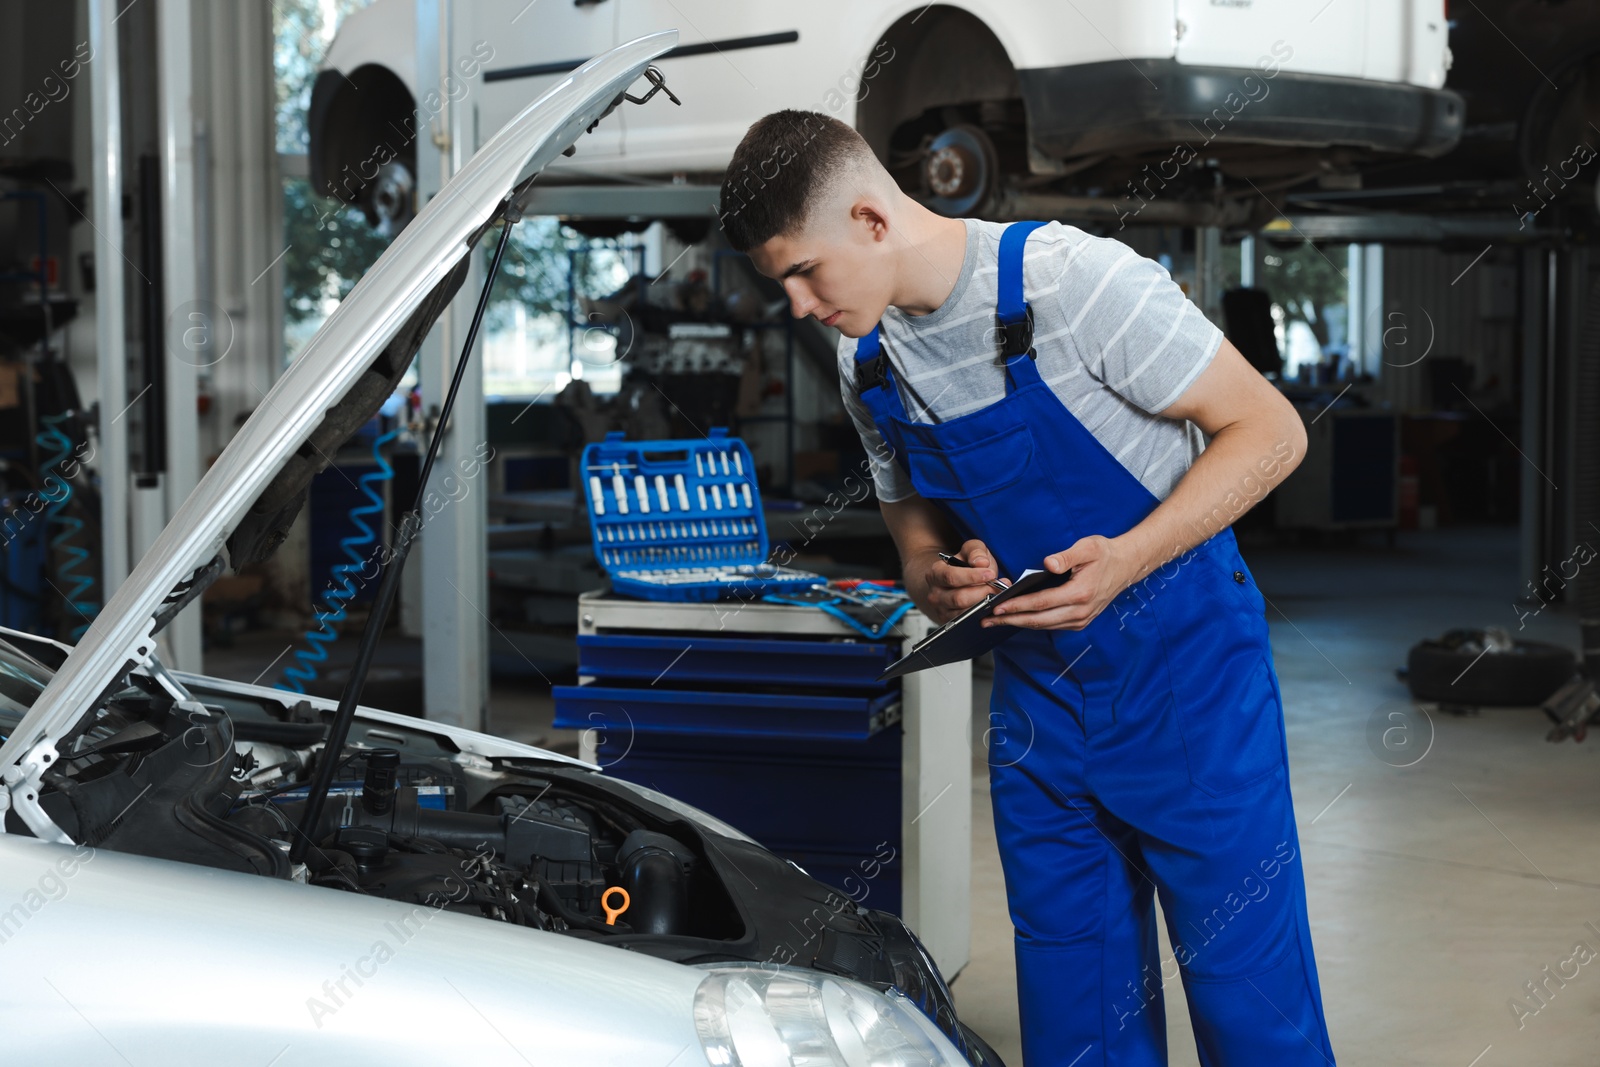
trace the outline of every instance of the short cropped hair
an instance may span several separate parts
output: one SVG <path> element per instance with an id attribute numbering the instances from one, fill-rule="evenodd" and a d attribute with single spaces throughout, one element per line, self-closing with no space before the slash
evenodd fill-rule
<path id="1" fill-rule="evenodd" d="M 869 146 L 854 128 L 824 113 L 791 109 L 771 113 L 752 125 L 734 153 L 721 188 L 719 219 L 730 247 L 743 253 L 775 237 L 797 232 L 833 178 L 867 160 L 876 161 Z"/>

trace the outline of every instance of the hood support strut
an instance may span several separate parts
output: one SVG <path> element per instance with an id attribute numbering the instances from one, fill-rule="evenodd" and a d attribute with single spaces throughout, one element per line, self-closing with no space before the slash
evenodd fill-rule
<path id="1" fill-rule="evenodd" d="M 514 203 L 508 203 L 502 210 L 503 227 L 445 399 L 420 472 L 413 504 L 401 521 L 392 550 L 386 562 L 372 609 L 364 626 L 353 667 L 344 688 L 308 794 L 300 825 L 290 851 L 291 864 L 302 864 L 321 816 L 381 633 L 391 609 L 407 555 L 422 526 L 422 512 L 429 476 L 437 455 L 513 228 L 521 213 Z"/>

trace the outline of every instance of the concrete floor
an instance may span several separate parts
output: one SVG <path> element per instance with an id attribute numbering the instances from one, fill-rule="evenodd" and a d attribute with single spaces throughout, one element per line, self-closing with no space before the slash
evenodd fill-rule
<path id="1" fill-rule="evenodd" d="M 1394 673 L 1414 641 L 1455 626 L 1498 625 L 1518 629 L 1515 532 L 1472 530 L 1402 534 L 1397 549 L 1249 550 L 1245 553 L 1268 599 L 1275 659 L 1285 703 L 1292 778 L 1324 1004 L 1337 1059 L 1344 1066 L 1410 1064 L 1449 1067 L 1589 1067 L 1600 1062 L 1600 957 L 1580 969 L 1535 1015 L 1517 1018 L 1508 1005 L 1516 997 L 1536 1006 L 1521 987 L 1564 964 L 1580 941 L 1600 954 L 1600 894 L 1600 747 L 1543 741 L 1547 720 L 1535 709 L 1493 709 L 1468 717 L 1434 714 L 1434 743 L 1417 765 L 1401 769 L 1379 760 L 1367 742 L 1367 721 L 1409 701 Z M 974 922 L 972 962 L 953 987 L 960 1012 L 1015 1067 L 1020 1067 L 1010 933 L 987 793 L 986 761 L 974 759 Z M 1198 1064 L 1181 983 L 1166 985 L 1170 1063 Z M 1576 647 L 1576 623 L 1548 608 L 1519 635 Z"/>
<path id="2" fill-rule="evenodd" d="M 1554 972 L 1581 942 L 1600 954 L 1600 894 L 1600 744 L 1545 743 L 1546 719 L 1534 709 L 1496 709 L 1468 717 L 1434 714 L 1434 744 L 1414 767 L 1395 768 L 1378 759 L 1366 740 L 1369 719 L 1410 703 L 1394 673 L 1412 642 L 1456 626 L 1497 625 L 1518 629 L 1515 530 L 1439 530 L 1401 535 L 1397 548 L 1255 549 L 1245 553 L 1268 600 L 1275 659 L 1285 702 L 1292 776 L 1325 1007 L 1338 1060 L 1345 1067 L 1402 1064 L 1448 1067 L 1588 1067 L 1600 1062 L 1600 957 L 1582 969 L 1520 1025 L 1508 1004 L 1548 965 Z M 961 1016 L 992 1042 L 1011 1067 L 1020 1067 L 1010 930 L 988 799 L 986 761 L 979 741 L 974 745 L 972 961 L 953 986 Z M 576 737 L 549 729 L 551 705 L 538 683 L 496 682 L 490 701 L 493 732 L 570 750 Z M 207 657 L 210 671 L 250 679 L 279 652 L 282 640 L 252 637 Z M 1166 987 L 1172 1065 L 1198 1064 L 1180 983 Z M 1576 624 L 1570 615 L 1546 608 L 1519 635 L 1576 647 Z M 975 742 L 986 723 L 987 684 L 975 685 Z"/>

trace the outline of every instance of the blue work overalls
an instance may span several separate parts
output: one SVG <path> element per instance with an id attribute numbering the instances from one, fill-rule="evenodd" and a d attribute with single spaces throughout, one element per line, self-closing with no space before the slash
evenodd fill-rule
<path id="1" fill-rule="evenodd" d="M 1333 1065 L 1306 916 L 1302 871 L 1288 780 L 1282 709 L 1261 599 L 1229 528 L 1131 586 L 1082 631 L 1019 631 L 996 650 L 989 741 L 994 820 L 1013 925 L 1024 1057 L 1027 1067 L 1165 1064 L 1166 1045 L 1162 984 L 1181 972 L 1202 1063 L 1211 1067 Z M 857 386 L 880 432 L 922 497 L 939 504 L 963 537 L 981 539 L 1012 578 L 1087 535 L 1119 536 L 1143 520 L 1159 502 L 1062 404 L 1036 370 L 1022 280 L 1024 244 L 1037 223 L 1017 223 L 1005 230 L 999 248 L 997 330 L 1007 375 L 1007 395 L 988 407 L 936 424 L 913 423 L 906 415 L 876 329 L 857 343 Z M 1160 959 L 1152 899 L 1158 890 L 1175 956 Z"/>

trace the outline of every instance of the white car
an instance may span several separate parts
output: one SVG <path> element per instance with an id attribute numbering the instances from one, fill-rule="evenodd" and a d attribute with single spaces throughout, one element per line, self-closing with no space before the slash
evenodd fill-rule
<path id="1" fill-rule="evenodd" d="M 75 647 L 0 631 L 0 949 L 6 981 L 0 1017 L 6 1063 L 91 1065 L 504 1064 L 688 1065 L 981 1065 L 999 1062 L 956 1018 L 945 982 L 910 930 L 893 915 L 859 906 L 710 815 L 556 753 L 419 720 L 290 694 L 163 669 L 154 635 L 224 569 L 268 552 L 337 439 L 372 416 L 463 276 L 466 260 L 485 233 L 516 218 L 533 176 L 598 120 L 603 131 L 629 88 L 677 38 L 665 32 L 617 47 L 559 79 L 494 135 L 384 252 L 265 398 Z"/>
<path id="2" fill-rule="evenodd" d="M 525 98 L 615 42 L 673 25 L 683 27 L 689 40 L 662 59 L 662 69 L 689 105 L 624 116 L 551 168 L 551 180 L 719 179 L 745 129 L 763 114 L 786 107 L 824 111 L 856 126 L 906 188 L 947 214 L 1022 212 L 1051 205 L 1027 198 L 1044 192 L 1143 201 L 1160 195 L 1172 204 L 1247 197 L 1306 181 L 1353 185 L 1363 162 L 1446 153 L 1461 137 L 1462 99 L 1444 88 L 1450 61 L 1445 0 L 963 0 L 934 5 L 914 0 L 575 0 L 457 0 L 456 32 L 464 59 L 452 73 L 445 94 L 473 109 L 479 129 L 496 130 Z M 312 94 L 309 171 L 316 191 L 363 206 L 372 222 L 403 221 L 412 210 L 413 133 L 439 112 L 442 98 L 433 82 L 418 84 L 414 0 L 378 0 L 347 18 L 325 58 Z"/>

